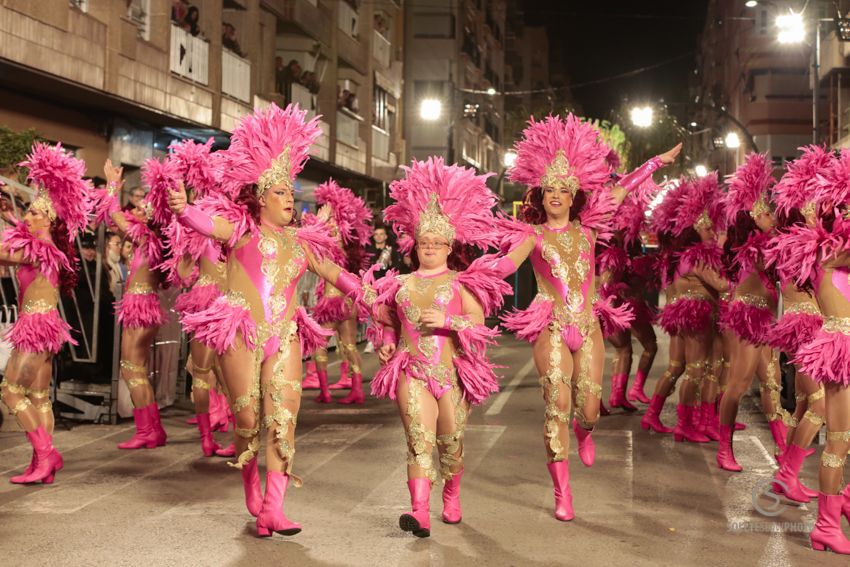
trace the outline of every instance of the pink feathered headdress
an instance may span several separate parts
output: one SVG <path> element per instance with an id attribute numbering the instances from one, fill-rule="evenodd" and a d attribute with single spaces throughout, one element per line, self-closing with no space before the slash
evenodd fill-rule
<path id="1" fill-rule="evenodd" d="M 690 181 L 684 178 L 671 182 L 671 187 L 664 193 L 661 201 L 654 208 L 651 213 L 650 229 L 656 233 L 668 232 L 672 233 L 677 223 L 678 217 L 678 212 L 682 202 L 689 189 L 688 184 Z"/>
<path id="2" fill-rule="evenodd" d="M 773 170 L 773 164 L 766 154 L 753 154 L 747 156 L 744 163 L 738 167 L 729 180 L 727 193 L 725 199 L 725 206 L 727 217 L 727 223 L 733 224 L 739 211 L 748 211 L 754 218 L 760 214 L 771 211 L 768 204 L 768 192 L 776 181 L 772 174 Z"/>
<path id="3" fill-rule="evenodd" d="M 491 210 L 499 201 L 484 182 L 491 174 L 477 175 L 473 169 L 452 165 L 445 165 L 442 157 L 430 157 L 424 161 L 413 161 L 410 166 L 403 166 L 405 177 L 390 184 L 390 196 L 395 202 L 384 210 L 384 222 L 391 224 L 399 239 L 399 248 L 407 253 L 412 249 L 415 237 L 426 232 L 433 232 L 445 237 L 450 243 L 454 240 L 484 249 L 496 245 L 498 239 L 494 227 L 495 221 Z"/>
<path id="4" fill-rule="evenodd" d="M 88 214 L 92 204 L 89 197 L 93 189 L 91 181 L 83 179 L 86 168 L 85 163 L 68 152 L 64 151 L 58 142 L 55 147 L 40 142 L 36 142 L 26 160 L 17 165 L 28 168 L 27 180 L 36 188 L 37 193 L 30 205 L 46 213 L 52 222 L 57 217 L 64 221 L 68 229 L 69 238 L 72 242 L 77 233 L 85 228 Z"/>
<path id="5" fill-rule="evenodd" d="M 515 144 L 517 158 L 509 173 L 511 181 L 532 187 L 567 187 L 574 195 L 577 190 L 592 191 L 601 190 L 610 179 L 611 167 L 608 160 L 611 150 L 601 139 L 598 131 L 592 124 L 583 122 L 571 113 L 565 119 L 555 116 L 549 116 L 542 121 L 536 121 L 532 117 L 523 133 L 523 138 Z"/>
<path id="6" fill-rule="evenodd" d="M 685 192 L 682 196 L 678 209 L 675 213 L 677 217 L 673 232 L 676 236 L 680 235 L 687 229 L 691 227 L 708 226 L 712 227 L 716 230 L 724 230 L 726 224 L 723 203 L 723 194 L 720 189 L 718 178 L 715 171 L 705 176 L 692 180 L 688 183 L 684 184 Z"/>
<path id="7" fill-rule="evenodd" d="M 832 158 L 827 166 L 818 176 L 816 196 L 814 200 L 821 206 L 827 210 L 850 203 L 850 149 L 842 148 L 837 158 Z"/>
<path id="8" fill-rule="evenodd" d="M 196 200 L 204 197 L 219 190 L 223 165 L 221 152 L 212 153 L 213 138 L 209 138 L 205 143 L 201 144 L 189 139 L 174 143 L 169 147 L 170 151 L 169 159 L 175 164 L 178 174 L 183 181 L 187 191 L 191 189 Z"/>
<path id="9" fill-rule="evenodd" d="M 815 200 L 818 182 L 818 175 L 825 172 L 834 158 L 831 152 L 820 146 L 809 145 L 800 148 L 801 156 L 794 160 L 786 163 L 786 171 L 773 189 L 772 201 L 776 204 L 778 212 L 787 214 L 794 209 L 801 209 Z"/>
<path id="10" fill-rule="evenodd" d="M 362 198 L 355 196 L 350 189 L 342 187 L 333 179 L 329 180 L 318 186 L 315 191 L 315 197 L 318 205 L 330 205 L 334 221 L 344 244 L 358 244 L 363 245 L 367 244 L 371 233 L 372 212 Z"/>
<path id="11" fill-rule="evenodd" d="M 258 110 L 242 119 L 233 132 L 230 146 L 227 152 L 227 166 L 223 175 L 224 184 L 233 183 L 240 186 L 256 184 L 258 196 L 262 195 L 267 189 L 284 181 L 291 183 L 302 170 L 309 157 L 310 147 L 322 133 L 318 123 L 319 117 L 306 121 L 306 111 L 300 109 L 297 104 L 289 104 L 284 110 L 272 103 L 268 108 Z"/>
<path id="12" fill-rule="evenodd" d="M 168 205 L 168 191 L 176 188 L 182 178 L 177 162 L 169 156 L 163 159 L 150 158 L 145 161 L 142 167 L 142 184 L 150 188 L 142 202 L 142 206 L 149 218 L 159 225 L 166 225 L 172 220 L 173 214 Z"/>

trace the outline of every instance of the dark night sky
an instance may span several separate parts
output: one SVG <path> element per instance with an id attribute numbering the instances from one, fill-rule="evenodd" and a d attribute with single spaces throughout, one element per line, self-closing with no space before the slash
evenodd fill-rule
<path id="1" fill-rule="evenodd" d="M 593 81 L 655 64 L 686 54 L 684 58 L 640 74 L 573 89 L 573 97 L 582 105 L 584 116 L 608 118 L 612 109 L 619 105 L 624 96 L 635 102 L 641 101 L 652 102 L 661 98 L 678 103 L 686 99 L 688 77 L 695 65 L 694 58 L 698 35 L 702 31 L 708 0 L 600 0 L 596 1 L 556 0 L 520 0 L 529 25 L 547 25 L 554 61 L 560 55 L 571 84 Z"/>

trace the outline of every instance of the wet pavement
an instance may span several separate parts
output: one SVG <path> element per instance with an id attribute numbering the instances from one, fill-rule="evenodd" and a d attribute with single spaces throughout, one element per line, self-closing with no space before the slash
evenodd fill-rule
<path id="1" fill-rule="evenodd" d="M 647 433 L 639 427 L 640 416 L 617 412 L 603 419 L 595 435 L 598 459 L 592 468 L 583 467 L 572 445 L 570 459 L 576 520 L 563 524 L 552 517 L 553 498 L 542 439 L 542 399 L 527 345 L 506 339 L 492 353 L 495 361 L 505 366 L 501 393 L 473 412 L 468 429 L 462 494 L 463 520 L 458 526 L 441 523 L 439 489 L 432 490 L 432 536 L 421 540 L 398 530 L 398 515 L 408 508 L 404 437 L 394 404 L 369 398 L 363 407 L 319 406 L 312 401 L 314 391 L 306 391 L 298 426 L 295 473 L 304 478 L 304 487 L 288 491 L 286 515 L 303 524 L 303 532 L 292 537 L 255 538 L 253 521 L 244 507 L 239 473 L 219 458 L 202 458 L 196 429 L 184 423 L 190 409 L 170 408 L 163 411 L 169 444 L 157 450 L 118 451 L 114 444 L 130 436 L 133 426 L 76 425 L 72 430 L 57 430 L 55 444 L 65 455 L 65 465 L 54 485 L 16 486 L 6 480 L 26 466 L 31 452 L 22 433 L 0 432 L 0 539 L 3 549 L 2 565 L 287 565 L 367 566 L 472 565 L 505 566 L 600 565 L 825 566 L 849 564 L 846 557 L 810 551 L 807 533 L 815 519 L 815 505 L 797 507 L 761 494 L 774 470 L 773 445 L 764 417 L 747 397 L 739 418 L 750 426 L 736 435 L 736 455 L 746 471 L 737 475 L 719 470 L 714 461 L 715 445 L 674 444 L 672 437 Z M 802 476 L 807 485 L 816 487 L 818 454 L 807 459 Z M 667 364 L 663 342 L 646 393 Z M 670 426 L 675 420 L 675 406 L 669 401 L 661 419 Z M 365 355 L 364 371 L 367 376 L 378 366 L 375 355 Z M 228 442 L 227 434 L 217 433 L 220 442 Z"/>

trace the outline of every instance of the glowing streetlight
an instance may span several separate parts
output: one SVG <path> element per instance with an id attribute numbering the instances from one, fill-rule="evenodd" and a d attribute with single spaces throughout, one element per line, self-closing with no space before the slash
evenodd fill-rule
<path id="1" fill-rule="evenodd" d="M 730 149 L 735 149 L 739 148 L 741 144 L 740 139 L 737 133 L 733 132 L 729 132 L 726 136 L 724 140 L 726 147 Z"/>
<path id="2" fill-rule="evenodd" d="M 495 88 L 494 87 L 490 87 L 486 90 L 486 94 L 490 96 L 494 96 L 497 92 Z"/>
<path id="3" fill-rule="evenodd" d="M 439 119 L 442 113 L 442 102 L 438 99 L 429 98 L 421 100 L 419 111 L 420 118 L 425 121 L 433 122 Z"/>
<path id="4" fill-rule="evenodd" d="M 758 5 L 758 1 L 756 0 L 749 0 L 745 2 L 745 6 L 749 8 L 752 8 L 757 6 Z"/>
<path id="5" fill-rule="evenodd" d="M 805 39 L 805 28 L 802 14 L 789 11 L 789 13 L 777 16 L 776 21 L 776 25 L 779 30 L 778 37 L 779 44 L 793 44 L 802 43 Z"/>
<path id="6" fill-rule="evenodd" d="M 653 119 L 653 109 L 649 106 L 644 107 L 638 107 L 632 108 L 630 115 L 632 123 L 637 127 L 642 128 L 646 128 L 652 125 Z"/>
<path id="7" fill-rule="evenodd" d="M 704 177 L 708 174 L 708 170 L 706 166 L 701 164 L 699 164 L 695 166 L 695 174 L 699 177 Z"/>
<path id="8" fill-rule="evenodd" d="M 512 150 L 507 150 L 503 156 L 503 165 L 507 168 L 511 168 L 515 164 L 517 157 L 516 151 Z"/>

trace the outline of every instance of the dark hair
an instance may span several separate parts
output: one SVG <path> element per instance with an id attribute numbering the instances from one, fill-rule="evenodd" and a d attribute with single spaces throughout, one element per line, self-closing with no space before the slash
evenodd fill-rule
<path id="1" fill-rule="evenodd" d="M 733 223 L 731 223 L 727 229 L 727 238 L 724 244 L 723 253 L 724 263 L 728 266 L 733 265 L 735 258 L 734 249 L 744 244 L 750 236 L 760 230 L 748 211 L 740 210 L 737 213 Z"/>
<path id="2" fill-rule="evenodd" d="M 59 279 L 60 293 L 69 297 L 76 287 L 78 279 L 79 260 L 74 242 L 70 241 L 68 229 L 66 223 L 60 218 L 57 219 L 51 223 L 50 230 L 51 237 L 55 246 L 68 258 L 71 270 L 60 268 Z"/>
<path id="3" fill-rule="evenodd" d="M 447 259 L 447 266 L 450 270 L 459 271 L 465 270 L 476 256 L 474 249 L 468 245 L 464 245 L 456 241 L 452 245 L 450 254 Z M 410 252 L 411 266 L 412 271 L 418 270 L 420 266 L 417 251 L 416 244 Z"/>
<path id="4" fill-rule="evenodd" d="M 544 224 L 547 219 L 546 213 L 543 204 L 543 190 L 539 187 L 529 187 L 525 193 L 522 205 L 519 212 L 519 219 L 529 224 Z M 578 191 L 573 197 L 569 215 L 571 221 L 578 217 L 587 201 L 587 194 L 583 191 Z"/>

